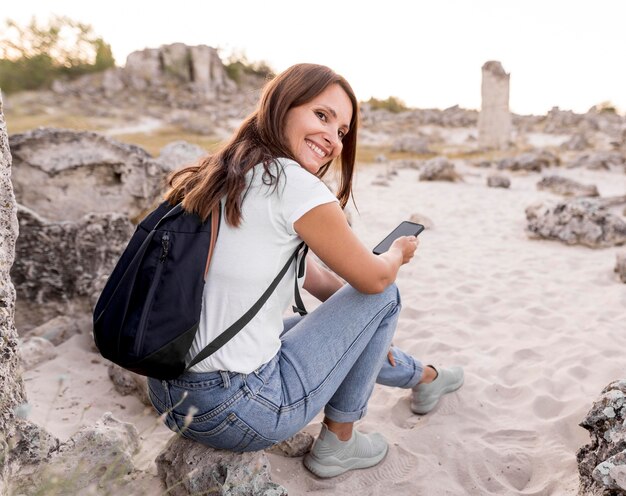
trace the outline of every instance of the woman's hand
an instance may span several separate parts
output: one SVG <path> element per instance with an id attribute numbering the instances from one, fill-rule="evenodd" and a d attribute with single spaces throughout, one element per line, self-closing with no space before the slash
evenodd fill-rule
<path id="1" fill-rule="evenodd" d="M 389 251 L 395 250 L 399 251 L 402 257 L 402 264 L 408 263 L 413 257 L 416 250 L 418 246 L 419 242 L 418 238 L 414 236 L 403 236 L 396 239 L 392 244 Z"/>

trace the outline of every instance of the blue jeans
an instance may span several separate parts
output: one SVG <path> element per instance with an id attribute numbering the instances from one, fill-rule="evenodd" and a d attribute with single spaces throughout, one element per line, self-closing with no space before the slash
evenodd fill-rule
<path id="1" fill-rule="evenodd" d="M 293 317 L 285 320 L 281 349 L 271 360 L 250 374 L 221 371 L 202 373 L 186 372 L 175 380 L 163 381 L 150 378 L 148 384 L 151 401 L 158 412 L 165 415 L 165 422 L 170 429 L 186 437 L 215 448 L 236 451 L 261 450 L 292 436 L 308 424 L 323 408 L 326 416 L 335 422 L 353 422 L 363 417 L 375 383 L 409 389 L 420 381 L 423 371 L 422 363 L 394 347 L 393 351 L 396 366 L 392 368 L 387 357 L 401 305 L 397 286 L 393 284 L 380 294 L 365 295 L 346 285 L 306 317 Z"/>

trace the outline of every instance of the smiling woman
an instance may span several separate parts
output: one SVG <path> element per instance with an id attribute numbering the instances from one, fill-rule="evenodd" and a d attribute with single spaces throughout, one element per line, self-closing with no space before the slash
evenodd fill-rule
<path id="1" fill-rule="evenodd" d="M 188 364 L 229 326 L 247 312 L 283 266 L 289 270 L 260 310 L 237 335 L 173 381 L 149 380 L 150 400 L 172 430 L 211 447 L 236 451 L 259 450 L 286 439 L 307 425 L 323 408 L 325 416 L 320 435 L 304 463 L 316 476 L 332 477 L 352 469 L 370 467 L 380 462 L 388 451 L 387 443 L 380 434 L 362 434 L 352 428 L 355 421 L 363 417 L 375 383 L 412 390 L 411 409 L 421 415 L 433 409 L 442 395 L 460 388 L 464 373 L 458 368 L 436 370 L 390 345 L 400 310 L 399 292 L 394 282 L 401 266 L 411 261 L 418 244 L 416 237 L 399 237 L 385 254 L 374 256 L 353 233 L 342 210 L 351 195 L 358 123 L 358 103 L 348 82 L 325 66 L 298 63 L 267 84 L 258 107 L 219 152 L 173 174 L 167 200 L 203 217 L 220 205 L 223 219 L 205 283 L 199 328 L 187 357 Z M 282 320 L 293 296 L 302 287 L 323 302 L 313 313 Z M 335 196 L 320 179 L 336 158 L 340 161 L 342 181 Z M 323 268 L 315 259 L 299 252 L 303 241 L 330 269 Z M 300 253 L 290 266 L 289 259 Z"/>

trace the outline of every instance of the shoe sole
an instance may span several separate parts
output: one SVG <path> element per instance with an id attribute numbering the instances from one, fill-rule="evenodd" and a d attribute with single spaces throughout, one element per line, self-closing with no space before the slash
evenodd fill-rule
<path id="1" fill-rule="evenodd" d="M 423 415 L 429 413 L 436 405 L 439 401 L 443 395 L 453 392 L 460 388 L 464 382 L 464 377 L 462 377 L 460 381 L 443 388 L 441 394 L 432 400 L 425 404 L 421 404 L 415 407 L 412 403 L 411 408 L 414 414 Z"/>
<path id="2" fill-rule="evenodd" d="M 365 459 L 361 458 L 353 458 L 346 460 L 340 461 L 332 457 L 323 462 L 319 459 L 310 453 L 306 455 L 303 462 L 307 469 L 320 478 L 328 478 L 340 475 L 350 470 L 368 468 L 377 465 L 384 458 L 388 451 L 388 446 L 386 446 L 384 451 L 380 454 L 374 457 Z M 333 465 L 332 460 L 336 460 Z"/>

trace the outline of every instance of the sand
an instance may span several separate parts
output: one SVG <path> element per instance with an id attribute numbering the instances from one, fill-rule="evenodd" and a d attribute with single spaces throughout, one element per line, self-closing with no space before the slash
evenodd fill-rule
<path id="1" fill-rule="evenodd" d="M 575 495 L 579 486 L 575 452 L 590 439 L 578 425 L 603 387 L 615 379 L 626 377 L 623 355 L 626 348 L 626 289 L 613 271 L 616 253 L 625 248 L 593 249 L 526 237 L 524 209 L 534 201 L 559 198 L 548 192 L 536 191 L 539 174 L 511 174 L 512 186 L 509 190 L 485 187 L 489 170 L 458 166 L 465 179 L 463 183 L 419 182 L 417 170 L 401 169 L 387 187 L 370 185 L 374 177 L 387 166 L 379 164 L 360 168 L 355 187 L 359 215 L 354 215 L 353 227 L 367 246 L 373 246 L 401 221 L 416 213 L 429 217 L 435 225 L 420 236 L 420 246 L 413 261 L 401 269 L 397 282 L 401 291 L 403 306 L 394 344 L 435 366 L 458 364 L 465 368 L 466 383 L 458 392 L 445 396 L 434 411 L 422 417 L 410 413 L 408 392 L 377 385 L 359 429 L 382 432 L 392 446 L 385 460 L 375 468 L 351 472 L 329 480 L 317 479 L 304 468 L 300 458 L 290 459 L 270 454 L 273 479 L 289 490 L 289 494 L 418 495 Z M 154 459 L 171 434 L 155 422 L 155 416 L 135 398 L 118 396 L 107 376 L 105 361 L 93 352 L 88 335 L 76 336 L 59 347 L 59 356 L 24 375 L 32 418 L 64 441 L 82 426 L 94 423 L 106 410 L 138 427 L 144 444 L 136 464 L 147 472 L 141 483 L 158 491 Z M 623 194 L 626 189 L 626 174 L 560 169 L 544 173 L 556 173 L 597 185 L 602 196 Z M 305 429 L 316 435 L 321 416 Z M 304 302 L 314 307 L 312 298 Z"/>

